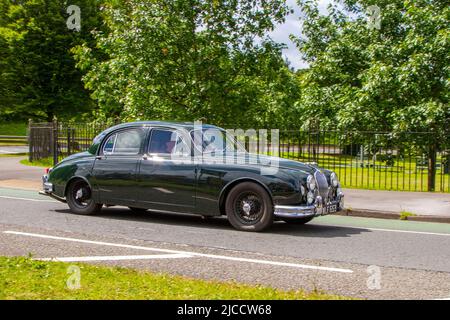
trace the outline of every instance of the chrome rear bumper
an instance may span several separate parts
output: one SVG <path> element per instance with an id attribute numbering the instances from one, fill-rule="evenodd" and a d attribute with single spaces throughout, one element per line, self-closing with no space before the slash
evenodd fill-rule
<path id="1" fill-rule="evenodd" d="M 42 191 L 39 191 L 39 194 L 48 196 L 52 198 L 61 202 L 66 203 L 66 201 L 65 199 L 58 196 L 53 193 L 54 192 L 54 188 L 53 184 L 48 181 L 48 175 L 45 175 L 42 177 L 43 189 Z"/>
<path id="2" fill-rule="evenodd" d="M 312 205 L 303 205 L 299 206 L 287 205 L 274 205 L 274 216 L 281 218 L 302 218 L 326 215 L 341 211 L 344 209 L 344 197 L 341 193 L 336 200 L 327 202 L 328 203 L 324 204 L 320 201 L 316 201 L 316 203 Z"/>
<path id="3" fill-rule="evenodd" d="M 46 193 L 52 193 L 54 190 L 53 184 L 49 182 L 48 181 L 48 175 L 43 175 L 42 178 L 43 187 L 43 191 Z"/>

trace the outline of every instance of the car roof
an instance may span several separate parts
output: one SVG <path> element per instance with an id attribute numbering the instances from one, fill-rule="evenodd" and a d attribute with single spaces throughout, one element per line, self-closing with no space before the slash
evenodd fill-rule
<path id="1" fill-rule="evenodd" d="M 193 130 L 198 123 L 191 122 L 187 122 L 165 121 L 136 121 L 134 122 L 129 122 L 116 125 L 109 128 L 104 131 L 104 133 L 110 132 L 114 130 L 123 128 L 139 126 L 148 127 L 160 127 L 179 128 L 183 128 L 187 130 Z M 223 129 L 213 125 L 205 124 L 201 123 L 202 127 L 208 129 L 208 128 L 215 129 Z"/>

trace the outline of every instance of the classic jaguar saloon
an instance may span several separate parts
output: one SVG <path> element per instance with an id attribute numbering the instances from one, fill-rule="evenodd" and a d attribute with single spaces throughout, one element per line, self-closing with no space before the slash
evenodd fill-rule
<path id="1" fill-rule="evenodd" d="M 337 175 L 333 172 L 300 162 L 249 153 L 238 140 L 227 131 L 218 127 L 209 125 L 197 126 L 193 123 L 147 121 L 122 124 L 109 128 L 96 137 L 88 151 L 69 156 L 52 168 L 43 177 L 43 189 L 41 193 L 67 203 L 73 213 L 88 215 L 98 213 L 103 206 L 125 206 L 136 212 L 143 212 L 147 210 L 170 213 L 185 213 L 206 216 L 226 215 L 233 228 L 246 231 L 260 231 L 270 227 L 274 220 L 282 220 L 288 223 L 303 224 L 318 216 L 332 213 L 342 210 L 344 198 Z"/>

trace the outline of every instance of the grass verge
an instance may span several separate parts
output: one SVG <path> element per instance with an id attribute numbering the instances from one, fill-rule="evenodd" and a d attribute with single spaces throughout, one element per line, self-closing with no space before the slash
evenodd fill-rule
<path id="1" fill-rule="evenodd" d="M 123 268 L 99 266 L 84 264 L 71 264 L 59 262 L 44 262 L 22 257 L 0 257 L 0 299 L 150 299 L 154 300 L 165 299 L 171 300 L 186 299 L 286 299 L 304 300 L 317 299 L 343 299 L 344 297 L 315 292 L 309 293 L 302 291 L 283 291 L 266 287 L 245 285 L 233 282 L 224 282 L 200 280 L 164 274 L 159 274 Z M 71 273 L 69 267 L 76 265 L 80 271 L 80 289 L 69 289 L 66 283 L 72 281 L 75 273 Z"/>
<path id="2" fill-rule="evenodd" d="M 22 136 L 26 136 L 27 132 L 27 124 L 25 123 L 16 123 L 2 122 L 4 123 L 0 123 L 0 135 Z"/>
<path id="3" fill-rule="evenodd" d="M 27 159 L 24 159 L 20 161 L 21 164 L 31 166 L 35 166 L 48 168 L 49 167 L 53 167 L 53 159 L 49 158 L 45 158 L 38 160 L 33 160 L 35 161 L 31 162 Z"/>
<path id="4" fill-rule="evenodd" d="M 28 154 L 26 153 L 19 153 L 15 154 L 0 154 L 0 158 L 11 157 L 20 157 L 25 156 Z"/>
<path id="5" fill-rule="evenodd" d="M 400 214 L 400 218 L 398 219 L 403 220 L 408 220 L 408 217 L 412 217 L 417 216 L 416 214 L 406 211 L 401 211 Z"/>

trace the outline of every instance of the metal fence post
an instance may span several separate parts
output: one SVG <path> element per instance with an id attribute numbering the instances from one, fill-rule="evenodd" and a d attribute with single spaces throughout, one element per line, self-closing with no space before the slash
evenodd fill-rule
<path id="1" fill-rule="evenodd" d="M 29 162 L 32 162 L 33 160 L 33 143 L 32 134 L 33 136 L 32 127 L 33 123 L 32 119 L 29 119 L 28 124 L 28 158 Z"/>
<path id="2" fill-rule="evenodd" d="M 71 132 L 72 130 L 69 126 L 67 129 L 67 155 L 71 155 Z"/>
<path id="3" fill-rule="evenodd" d="M 52 151 L 53 157 L 53 165 L 56 165 L 58 162 L 58 123 L 56 118 L 54 118 L 52 122 L 52 126 L 51 143 L 53 147 L 53 153 Z"/>

